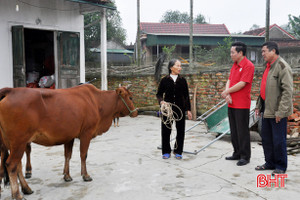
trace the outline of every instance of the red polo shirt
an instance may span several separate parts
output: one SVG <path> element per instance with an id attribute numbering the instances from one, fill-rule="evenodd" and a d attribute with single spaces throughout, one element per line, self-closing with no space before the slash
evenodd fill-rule
<path id="1" fill-rule="evenodd" d="M 236 92 L 230 94 L 232 99 L 232 104 L 228 104 L 228 107 L 240 109 L 250 109 L 251 103 L 251 97 L 250 95 L 252 84 L 254 73 L 254 66 L 252 62 L 250 61 L 245 57 L 242 60 L 238 65 L 237 62 L 234 63 L 231 69 L 229 78 L 230 82 L 229 88 L 241 81 L 246 82 L 246 85 L 240 90 Z"/>
<path id="2" fill-rule="evenodd" d="M 267 81 L 267 77 L 272 63 L 273 64 L 277 59 L 276 59 L 271 63 L 269 63 L 268 61 L 267 66 L 263 74 L 262 80 L 261 82 L 260 95 L 264 101 L 265 99 L 265 90 Z"/>

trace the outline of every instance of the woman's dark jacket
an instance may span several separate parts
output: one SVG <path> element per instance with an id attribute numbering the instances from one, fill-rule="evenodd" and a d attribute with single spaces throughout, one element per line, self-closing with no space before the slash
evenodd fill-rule
<path id="1" fill-rule="evenodd" d="M 158 90 L 156 96 L 160 106 L 160 102 L 164 100 L 164 101 L 169 102 L 175 104 L 180 107 L 181 111 L 190 111 L 191 109 L 189 94 L 188 85 L 186 79 L 182 77 L 179 74 L 175 83 L 174 81 L 169 74 L 163 78 L 162 79 L 159 85 Z"/>

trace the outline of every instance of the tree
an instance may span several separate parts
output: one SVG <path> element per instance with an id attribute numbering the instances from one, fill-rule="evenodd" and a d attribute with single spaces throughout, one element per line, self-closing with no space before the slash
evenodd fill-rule
<path id="1" fill-rule="evenodd" d="M 189 23 L 190 17 L 190 15 L 186 12 L 181 12 L 177 10 L 176 11 L 168 10 L 170 11 L 166 11 L 164 15 L 163 15 L 161 20 L 159 21 L 162 23 Z M 205 17 L 203 15 L 199 14 L 198 14 L 196 18 L 194 20 L 194 24 L 206 24 Z"/>
<path id="2" fill-rule="evenodd" d="M 250 30 L 254 30 L 260 28 L 260 26 L 256 24 L 253 24 L 251 28 L 250 29 Z"/>
<path id="3" fill-rule="evenodd" d="M 294 16 L 290 15 L 289 16 L 289 21 L 288 25 L 290 29 L 292 34 L 296 37 L 300 39 L 300 14 L 299 17 Z"/>
<path id="4" fill-rule="evenodd" d="M 188 13 L 184 12 L 185 13 L 182 13 L 179 11 L 178 10 L 174 11 L 168 10 L 170 11 L 168 11 L 164 14 L 162 18 L 161 23 L 189 23 L 189 17 Z"/>
<path id="5" fill-rule="evenodd" d="M 100 36 L 101 32 L 100 27 L 101 14 L 99 13 L 91 13 L 89 14 L 85 14 L 84 17 L 85 32 L 84 30 L 85 37 L 85 46 L 86 60 L 90 59 L 91 54 L 89 50 L 91 48 L 92 48 L 96 47 L 100 45 Z M 108 8 L 107 13 L 107 40 L 114 40 L 120 43 L 121 44 L 125 45 L 126 37 L 126 31 L 122 26 L 122 21 L 118 10 L 109 10 Z"/>
<path id="6" fill-rule="evenodd" d="M 207 24 L 205 17 L 201 14 L 198 14 L 194 20 L 194 24 Z"/>

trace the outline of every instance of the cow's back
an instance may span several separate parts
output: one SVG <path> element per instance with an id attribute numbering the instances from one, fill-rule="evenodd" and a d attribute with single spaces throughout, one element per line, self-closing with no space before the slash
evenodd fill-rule
<path id="1" fill-rule="evenodd" d="M 99 119 L 98 106 L 95 101 L 95 97 L 99 91 L 94 86 L 86 85 L 67 89 L 60 89 L 54 90 L 30 88 L 13 88 L 0 90 L 0 96 L 2 99 L 0 102 L 0 122 L 4 132 L 13 132 L 14 137 L 27 137 L 23 139 L 38 143 L 46 146 L 51 145 L 62 144 L 74 138 L 78 137 L 84 129 L 92 129 Z"/>

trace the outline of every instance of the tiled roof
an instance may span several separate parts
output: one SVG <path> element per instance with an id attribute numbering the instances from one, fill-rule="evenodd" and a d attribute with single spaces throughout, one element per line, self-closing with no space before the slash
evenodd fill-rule
<path id="1" fill-rule="evenodd" d="M 250 35 L 263 36 L 265 33 L 265 27 L 261 28 L 260 28 L 249 31 L 244 32 L 243 34 L 246 35 Z M 289 36 L 290 38 L 295 39 L 295 37 L 291 35 L 286 31 L 276 24 L 274 24 L 270 26 L 269 29 L 270 31 L 273 28 L 277 28 Z"/>
<path id="2" fill-rule="evenodd" d="M 168 23 L 154 23 L 142 22 L 141 24 L 140 22 L 141 30 L 142 32 L 148 34 L 189 34 L 190 30 L 189 29 L 190 25 L 188 24 Z M 193 34 L 230 34 L 230 33 L 227 28 L 224 24 L 194 24 L 193 27 Z"/>
<path id="3" fill-rule="evenodd" d="M 277 43 L 279 48 L 288 47 L 288 48 L 293 47 L 299 47 L 300 45 L 300 40 L 290 39 L 281 39 L 283 40 L 277 39 L 270 39 L 270 40 L 275 42 Z"/>
<path id="4" fill-rule="evenodd" d="M 256 29 L 244 32 L 243 34 L 246 35 L 253 35 L 258 36 L 263 32 L 265 31 L 265 28 L 260 28 Z"/>

